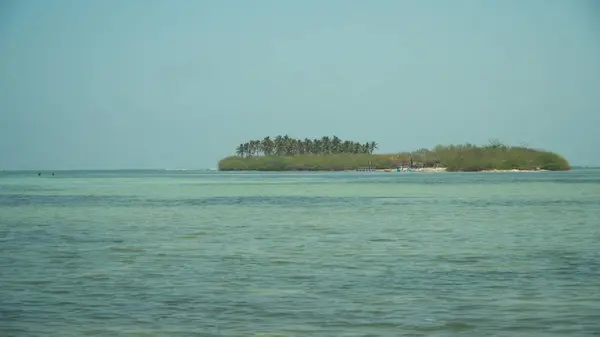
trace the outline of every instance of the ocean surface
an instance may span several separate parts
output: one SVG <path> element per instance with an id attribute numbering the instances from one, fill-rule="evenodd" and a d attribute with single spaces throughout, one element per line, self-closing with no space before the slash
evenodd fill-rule
<path id="1" fill-rule="evenodd" d="M 0 336 L 272 336 L 600 336 L 600 169 L 579 169 L 568 172 L 548 173 L 225 173 L 205 171 L 73 171 L 43 172 L 0 172 Z"/>

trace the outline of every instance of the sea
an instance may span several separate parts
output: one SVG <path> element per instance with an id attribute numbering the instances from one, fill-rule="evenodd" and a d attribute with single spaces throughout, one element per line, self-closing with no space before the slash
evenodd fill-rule
<path id="1" fill-rule="evenodd" d="M 299 336 L 530 336 L 600 336 L 600 169 L 576 169 L 566 172 L 504 173 L 434 173 L 328 172 L 234 173 L 189 170 L 73 171 L 0 173 L 0 336 L 145 336 Z"/>

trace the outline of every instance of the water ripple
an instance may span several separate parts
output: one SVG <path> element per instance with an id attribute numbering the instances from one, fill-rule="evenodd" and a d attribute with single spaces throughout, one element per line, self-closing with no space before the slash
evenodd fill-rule
<path id="1" fill-rule="evenodd" d="M 83 174 L 41 179 L 16 174 L 0 180 L 0 336 L 459 336 L 589 336 L 600 332 L 600 234 L 597 225 L 600 214 L 600 191 L 592 174 L 573 171 L 564 174 L 518 175 L 453 174 L 415 175 L 241 174 L 136 174 L 94 173 L 89 179 Z M 3 188 L 51 183 L 52 188 Z M 239 183 L 256 178 L 253 184 Z"/>

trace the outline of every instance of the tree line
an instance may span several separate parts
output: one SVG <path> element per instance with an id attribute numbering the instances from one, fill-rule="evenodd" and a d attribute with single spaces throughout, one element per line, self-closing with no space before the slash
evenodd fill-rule
<path id="1" fill-rule="evenodd" d="M 557 171 L 571 169 L 570 164 L 565 158 L 555 153 L 521 146 L 508 146 L 494 139 L 487 144 L 482 146 L 471 144 L 447 145 L 438 145 L 431 149 L 422 148 L 415 151 L 389 154 L 372 154 L 378 145 L 374 142 L 360 143 L 342 140 L 336 137 L 323 137 L 319 139 L 296 140 L 283 136 L 272 140 L 268 137 L 260 141 L 252 141 L 238 146 L 238 155 L 225 158 L 220 161 L 218 167 L 224 171 L 247 170 L 270 171 L 331 171 L 354 170 L 368 166 L 378 169 L 391 169 L 408 165 L 416 167 L 444 167 L 448 171 L 470 171 L 497 170 L 535 170 L 539 169 Z M 322 154 L 339 154 L 337 155 L 320 155 Z"/>
<path id="2" fill-rule="evenodd" d="M 298 139 L 292 138 L 287 135 L 283 136 L 279 135 L 273 138 L 268 136 L 261 140 L 252 140 L 237 146 L 236 151 L 236 155 L 242 157 L 250 157 L 263 155 L 270 156 L 286 156 L 309 155 L 351 154 L 371 154 L 378 148 L 378 144 L 373 141 L 363 143 L 347 140 L 343 140 L 336 136 L 331 137 L 327 136 L 312 139 L 308 138 L 302 139 Z"/>

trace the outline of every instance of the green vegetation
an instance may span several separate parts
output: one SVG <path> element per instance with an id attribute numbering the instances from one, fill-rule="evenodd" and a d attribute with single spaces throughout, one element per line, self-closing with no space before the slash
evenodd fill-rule
<path id="1" fill-rule="evenodd" d="M 323 137 L 319 139 L 296 140 L 287 136 L 277 136 L 272 141 L 269 136 L 261 141 L 252 141 L 239 145 L 236 151 L 237 156 L 227 157 L 219 162 L 219 170 L 226 171 L 254 170 L 259 171 L 330 171 L 355 170 L 366 167 L 377 169 L 392 169 L 398 167 L 445 167 L 447 171 L 466 171 L 503 170 L 570 170 L 570 165 L 566 159 L 555 153 L 519 146 L 507 146 L 495 140 L 486 145 L 480 146 L 470 144 L 445 146 L 439 145 L 431 149 L 420 149 L 416 151 L 393 154 L 373 154 L 378 144 L 374 142 L 361 143 L 350 141 L 343 141 L 336 137 Z"/>
<path id="2" fill-rule="evenodd" d="M 386 156 L 371 154 L 332 154 L 330 155 L 309 155 L 287 156 L 267 156 L 245 157 L 234 156 L 225 158 L 219 162 L 219 170 L 224 171 L 242 170 L 245 171 L 317 171 L 331 171 L 354 170 L 363 167 L 370 166 L 379 169 L 386 169 L 392 167 L 392 158 Z"/>
<path id="3" fill-rule="evenodd" d="M 262 140 L 253 140 L 239 145 L 236 149 L 236 154 L 241 157 L 253 157 L 261 155 L 270 156 L 286 156 L 309 155 L 353 154 L 370 154 L 377 149 L 377 143 L 373 142 L 367 142 L 363 144 L 352 141 L 342 140 L 336 136 L 331 137 L 325 136 L 319 139 L 312 139 L 306 138 L 302 140 L 291 138 L 287 135 L 283 136 L 278 136 L 274 138 L 266 137 Z"/>
<path id="4" fill-rule="evenodd" d="M 443 146 L 439 145 L 431 150 L 425 149 L 421 149 L 410 154 L 404 154 L 412 157 L 414 161 L 422 163 L 425 167 L 438 166 L 444 167 L 449 171 L 473 171 L 496 170 L 550 170 L 555 171 L 566 170 L 570 170 L 570 166 L 567 160 L 560 155 L 550 152 L 519 146 L 507 146 L 498 141 L 492 141 L 484 146 L 478 146 L 470 144 Z"/>

